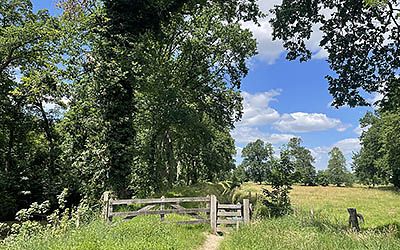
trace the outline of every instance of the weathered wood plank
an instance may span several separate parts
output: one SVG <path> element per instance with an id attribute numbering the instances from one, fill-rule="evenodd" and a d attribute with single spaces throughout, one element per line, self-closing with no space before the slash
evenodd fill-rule
<path id="1" fill-rule="evenodd" d="M 155 207 L 157 206 L 155 205 L 148 205 L 138 210 L 137 211 L 137 212 L 148 211 L 154 208 Z M 124 221 L 127 221 L 135 217 L 136 217 L 136 215 L 134 216 L 128 216 L 124 218 Z"/>
<path id="2" fill-rule="evenodd" d="M 158 204 L 173 203 L 194 202 L 209 202 L 211 198 L 207 197 L 184 197 L 182 198 L 165 198 L 163 201 L 160 197 L 160 199 L 128 199 L 114 200 L 112 201 L 112 205 L 120 205 L 141 204 Z"/>
<path id="3" fill-rule="evenodd" d="M 217 234 L 217 214 L 218 204 L 217 199 L 215 195 L 211 195 L 210 198 L 210 218 L 211 230 L 213 234 Z"/>
<path id="4" fill-rule="evenodd" d="M 224 211 L 218 212 L 218 216 L 227 217 L 241 217 L 242 215 L 241 211 L 239 209 L 238 211 L 234 211 L 230 212 Z"/>
<path id="5" fill-rule="evenodd" d="M 248 224 L 250 221 L 250 204 L 249 199 L 243 199 L 243 219 L 245 224 Z"/>
<path id="6" fill-rule="evenodd" d="M 203 220 L 204 218 L 196 213 L 189 213 L 187 214 L 194 218 L 199 220 Z M 187 208 L 180 206 L 182 205 L 176 204 L 170 204 L 170 206 L 176 209 L 185 209 Z M 209 212 L 209 207 L 208 209 L 207 207 L 208 211 L 206 212 Z"/>
<path id="7" fill-rule="evenodd" d="M 187 214 L 191 213 L 208 212 L 208 209 L 206 208 L 195 208 L 191 209 L 175 209 L 155 210 L 138 211 L 120 212 L 115 212 L 111 213 L 111 216 L 125 216 L 123 217 L 142 215 L 151 215 L 170 214 Z"/>
<path id="8" fill-rule="evenodd" d="M 218 209 L 241 209 L 242 207 L 242 205 L 240 204 L 218 204 Z"/>
<path id="9" fill-rule="evenodd" d="M 231 220 L 218 220 L 217 223 L 218 224 L 234 225 L 238 224 L 236 223 L 239 222 L 243 222 L 243 220 L 242 219 L 238 219 L 238 220 L 233 219 Z"/>

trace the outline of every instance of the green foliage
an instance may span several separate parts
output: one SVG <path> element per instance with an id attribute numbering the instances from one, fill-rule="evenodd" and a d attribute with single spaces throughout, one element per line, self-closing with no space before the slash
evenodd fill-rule
<path id="1" fill-rule="evenodd" d="M 61 194 L 57 195 L 58 203 L 57 207 L 50 215 L 49 213 L 51 206 L 50 201 L 45 201 L 39 205 L 37 202 L 32 203 L 29 208 L 18 211 L 16 215 L 16 218 L 19 223 L 15 223 L 10 226 L 6 225 L 2 225 L 1 227 L 7 237 L 4 241 L 7 245 L 13 242 L 31 239 L 33 237 L 41 237 L 47 234 L 52 235 L 60 234 L 72 229 L 76 229 L 83 225 L 86 225 L 94 219 L 95 215 L 85 200 L 82 200 L 78 206 L 67 208 L 66 206 L 68 194 L 68 190 L 65 188 Z"/>
<path id="2" fill-rule="evenodd" d="M 400 106 L 399 89 L 400 85 L 398 55 L 400 51 L 399 27 L 400 13 L 397 0 L 373 1 L 367 1 L 381 4 L 365 4 L 365 0 L 347 0 L 341 1 L 319 0 L 313 1 L 294 0 L 290 1 L 284 1 L 272 10 L 274 16 L 272 20 L 274 38 L 283 40 L 284 46 L 288 51 L 287 58 L 293 60 L 298 58 L 302 61 L 310 60 L 312 53 L 305 42 L 310 39 L 315 26 L 319 25 L 322 35 L 320 42 L 320 46 L 327 51 L 329 64 L 334 73 L 326 77 L 329 83 L 329 90 L 333 97 L 333 106 L 339 106 L 348 105 L 353 107 L 359 105 L 369 105 L 367 93 L 380 92 L 384 97 L 380 104 L 385 110 L 397 110 Z M 324 12 L 327 8 L 333 11 L 329 16 Z"/>
<path id="3" fill-rule="evenodd" d="M 73 192 L 71 203 L 78 204 L 80 197 L 84 197 L 93 206 L 105 190 L 112 190 L 120 197 L 147 196 L 181 183 L 192 184 L 202 181 L 220 181 L 233 167 L 234 143 L 229 131 L 240 117 L 242 108 L 239 90 L 242 78 L 248 74 L 247 60 L 256 53 L 256 43 L 251 33 L 239 24 L 243 21 L 255 21 L 262 16 L 255 0 L 226 2 L 222 1 L 144 1 L 140 2 L 80 0 L 61 0 L 58 4 L 63 12 L 58 16 L 52 16 L 45 10 L 33 11 L 30 0 L 7 0 L 0 3 L 0 191 L 0 219 L 12 218 L 18 210 L 34 202 L 49 200 L 51 204 L 55 204 L 57 192 L 66 186 Z"/>
<path id="4" fill-rule="evenodd" d="M 343 154 L 338 147 L 334 147 L 329 153 L 330 158 L 328 162 L 328 166 L 326 172 L 327 175 L 329 180 L 329 183 L 332 184 L 339 186 L 349 181 L 349 174 L 347 169 L 346 168 L 346 160 Z"/>
<path id="5" fill-rule="evenodd" d="M 316 175 L 316 184 L 319 185 L 324 186 L 328 186 L 329 184 L 329 176 L 326 170 L 319 170 Z"/>
<path id="6" fill-rule="evenodd" d="M 379 118 L 371 113 L 367 113 L 364 118 L 361 119 L 361 126 L 367 130 L 363 132 L 360 138 L 361 143 L 362 147 L 359 153 L 355 154 L 353 158 L 353 169 L 357 178 L 358 178 L 360 182 L 365 184 L 374 186 L 380 184 L 384 184 L 389 180 L 387 171 L 379 166 L 379 161 L 383 156 L 381 134 L 381 123 Z"/>
<path id="7" fill-rule="evenodd" d="M 292 188 L 294 165 L 290 158 L 290 153 L 289 146 L 281 152 L 280 159 L 273 164 L 271 174 L 271 185 L 272 191 L 265 188 L 263 190 L 262 204 L 267 209 L 261 209 L 259 210 L 264 213 L 260 216 L 277 217 L 289 214 L 292 210 L 289 193 Z"/>
<path id="8" fill-rule="evenodd" d="M 400 158 L 399 154 L 400 146 L 400 113 L 386 113 L 382 115 L 382 138 L 381 140 L 383 145 L 382 150 L 384 154 L 379 163 L 380 168 L 385 170 L 389 168 L 390 174 L 390 181 L 395 187 L 400 188 Z"/>
<path id="9" fill-rule="evenodd" d="M 242 153 L 243 161 L 240 168 L 244 168 L 250 180 L 257 182 L 261 184 L 263 180 L 264 181 L 268 180 L 271 173 L 271 170 L 274 162 L 273 153 L 274 153 L 273 149 L 272 144 L 263 142 L 263 141 L 259 139 L 254 142 L 251 142 L 244 147 Z"/>
<path id="10" fill-rule="evenodd" d="M 291 138 L 287 145 L 291 160 L 293 162 L 294 166 L 293 182 L 303 183 L 305 185 L 315 185 L 316 171 L 313 165 L 315 161 L 314 157 L 311 155 L 311 151 L 301 145 L 302 141 L 300 138 Z"/>
<path id="11" fill-rule="evenodd" d="M 362 147 L 359 153 L 355 155 L 353 168 L 354 168 L 356 176 L 360 179 L 361 182 L 371 185 L 391 183 L 396 187 L 400 187 L 400 177 L 398 154 L 396 153 L 400 148 L 400 140 L 398 134 L 400 130 L 398 125 L 400 120 L 398 112 L 381 112 L 376 116 L 370 113 L 368 113 L 361 121 L 362 125 L 369 128 L 366 132 L 365 130 L 360 138 Z"/>

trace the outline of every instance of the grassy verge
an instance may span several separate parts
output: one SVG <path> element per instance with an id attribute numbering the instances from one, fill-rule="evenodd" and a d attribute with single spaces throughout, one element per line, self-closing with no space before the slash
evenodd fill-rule
<path id="1" fill-rule="evenodd" d="M 63 250 L 100 250 L 129 249 L 157 250 L 160 249 L 195 249 L 199 247 L 205 239 L 204 232 L 208 230 L 208 227 L 201 225 L 192 226 L 188 225 L 167 224 L 159 222 L 159 217 L 153 216 L 138 217 L 128 222 L 117 221 L 111 225 L 109 225 L 99 220 L 91 223 L 77 230 L 70 230 L 64 233 L 53 234 L 44 232 L 29 238 L 20 237 L 2 246 L 0 244 L 0 249 L 11 249 L 16 250 L 23 249 L 42 250 L 46 249 Z"/>
<path id="2" fill-rule="evenodd" d="M 247 249 L 256 250 L 260 249 L 265 250 L 272 249 L 276 250 L 305 249 L 322 249 L 326 250 L 335 249 L 347 249 L 351 250 L 358 249 L 400 249 L 400 244 L 399 233 L 396 227 L 388 227 L 384 229 L 377 230 L 366 230 L 359 234 L 352 233 L 324 222 L 311 222 L 297 216 L 289 216 L 281 218 L 261 221 L 243 228 L 237 232 L 235 232 L 228 236 L 221 246 L 220 250 L 242 250 Z"/>

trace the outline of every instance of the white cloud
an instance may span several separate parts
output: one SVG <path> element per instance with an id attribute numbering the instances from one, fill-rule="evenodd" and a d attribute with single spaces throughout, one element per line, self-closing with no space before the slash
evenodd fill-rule
<path id="1" fill-rule="evenodd" d="M 258 55 L 256 58 L 269 64 L 273 64 L 285 51 L 283 47 L 283 42 L 280 40 L 272 40 L 272 33 L 273 29 L 270 23 L 272 16 L 269 12 L 273 7 L 274 5 L 278 5 L 282 3 L 282 0 L 266 0 L 262 1 L 258 1 L 260 8 L 263 12 L 269 14 L 263 19 L 259 20 L 259 25 L 249 22 L 243 23 L 242 26 L 249 29 L 253 34 L 257 41 L 258 47 Z M 307 47 L 313 52 L 313 59 L 327 59 L 327 52 L 319 47 L 319 42 L 322 37 L 322 33 L 319 29 L 320 25 L 315 25 L 313 28 L 313 32 L 310 38 L 306 43 Z M 331 13 L 328 11 L 322 11 L 322 13 L 327 15 Z"/>
<path id="2" fill-rule="evenodd" d="M 353 131 L 359 136 L 361 136 L 363 132 L 368 131 L 368 129 L 371 127 L 369 126 L 365 127 L 361 127 L 361 125 L 358 125 Z"/>
<path id="3" fill-rule="evenodd" d="M 234 129 L 231 133 L 232 135 L 235 140 L 236 144 L 246 144 L 250 142 L 252 142 L 258 139 L 260 139 L 266 142 L 268 142 L 272 144 L 282 144 L 286 143 L 292 138 L 297 136 L 290 134 L 272 134 L 266 133 L 255 127 L 250 127 L 242 126 Z"/>
<path id="4" fill-rule="evenodd" d="M 337 147 L 341 150 L 344 155 L 346 159 L 347 164 L 347 168 L 350 169 L 351 167 L 353 153 L 357 152 L 359 151 L 361 147 L 360 142 L 358 138 L 348 138 L 339 141 L 330 146 L 318 147 L 311 149 L 312 154 L 315 158 L 316 160 L 316 164 L 315 164 L 317 169 L 322 169 L 326 168 L 328 163 L 329 157 L 328 155 L 330 151 L 331 151 L 333 147 Z"/>
<path id="5" fill-rule="evenodd" d="M 245 126 L 249 127 L 254 126 L 273 125 L 273 127 L 282 132 L 299 133 L 318 131 L 322 131 L 330 129 L 335 129 L 341 132 L 346 130 L 348 126 L 343 124 L 339 119 L 331 118 L 324 114 L 299 112 L 287 114 L 281 114 L 275 109 L 270 107 L 270 103 L 277 100 L 274 98 L 281 94 L 281 90 L 270 90 L 270 91 L 251 94 L 247 92 L 242 92 L 243 102 L 243 116 L 240 122 L 236 124 L 237 127 L 241 127 Z"/>
<path id="6" fill-rule="evenodd" d="M 242 92 L 243 100 L 244 98 L 243 105 L 243 116 L 241 121 L 236 125 L 241 126 L 245 126 L 262 125 L 269 124 L 273 122 L 278 120 L 280 117 L 279 113 L 274 109 L 269 106 L 270 102 L 276 100 L 273 98 L 280 94 L 280 91 L 276 90 L 271 90 L 271 91 L 253 94 L 248 93 L 246 92 Z"/>
<path id="7" fill-rule="evenodd" d="M 338 119 L 330 118 L 325 114 L 316 113 L 312 113 L 296 112 L 297 113 L 286 114 L 282 115 L 280 120 L 274 123 L 274 127 L 280 131 L 285 132 L 300 133 L 318 131 L 322 131 L 334 128 L 339 131 L 343 131 L 348 128 Z"/>
<path id="8" fill-rule="evenodd" d="M 349 138 L 340 141 L 334 144 L 334 147 L 338 147 L 345 155 L 347 154 L 351 154 L 354 152 L 358 152 L 360 149 L 361 148 L 360 141 L 358 138 Z"/>

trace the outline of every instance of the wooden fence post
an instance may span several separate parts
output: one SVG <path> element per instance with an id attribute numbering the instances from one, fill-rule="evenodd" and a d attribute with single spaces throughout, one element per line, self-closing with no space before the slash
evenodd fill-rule
<path id="1" fill-rule="evenodd" d="M 107 191 L 103 193 L 103 213 L 104 219 L 106 222 L 110 222 L 109 214 L 110 212 L 110 200 L 111 192 L 109 191 Z"/>
<path id="2" fill-rule="evenodd" d="M 211 195 L 210 198 L 210 217 L 211 229 L 213 234 L 217 234 L 217 216 L 218 204 L 217 199 L 215 195 Z"/>
<path id="3" fill-rule="evenodd" d="M 351 226 L 351 228 L 357 232 L 361 231 L 360 230 L 356 208 L 347 208 L 347 210 L 349 214 L 349 226 Z"/>
<path id="4" fill-rule="evenodd" d="M 243 199 L 243 218 L 244 224 L 248 224 L 250 221 L 250 204 L 249 199 Z"/>
<path id="5" fill-rule="evenodd" d="M 165 201 L 165 197 L 163 196 L 162 195 L 161 200 L 162 202 L 160 206 L 160 210 L 164 210 L 165 207 L 163 202 Z M 160 220 L 163 221 L 164 221 L 165 216 L 162 212 L 160 215 Z"/>

